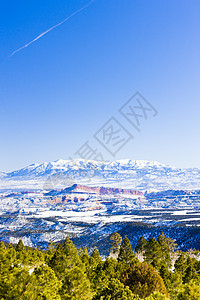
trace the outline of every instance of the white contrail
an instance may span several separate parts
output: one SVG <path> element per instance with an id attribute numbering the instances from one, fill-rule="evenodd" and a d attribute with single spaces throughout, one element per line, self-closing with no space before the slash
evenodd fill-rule
<path id="1" fill-rule="evenodd" d="M 58 27 L 64 23 L 77 14 L 85 9 L 89 6 L 95 1 L 97 0 L 93 0 L 91 1 L 87 4 L 78 10 L 73 13 L 62 21 L 55 25 L 49 29 L 42 33 L 34 39 L 25 45 L 14 51 L 9 57 L 13 56 L 14 55 L 18 52 L 27 47 L 38 40 L 39 39 L 54 29 Z"/>

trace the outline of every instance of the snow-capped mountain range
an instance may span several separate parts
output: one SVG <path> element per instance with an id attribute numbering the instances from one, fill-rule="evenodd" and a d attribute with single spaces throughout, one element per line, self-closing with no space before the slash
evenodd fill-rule
<path id="1" fill-rule="evenodd" d="M 40 188 L 44 189 L 61 188 L 72 185 L 73 183 L 84 184 L 94 186 L 101 186 L 136 189 L 142 191 L 149 190 L 184 189 L 200 189 L 200 169 L 195 168 L 183 169 L 175 168 L 155 161 L 133 160 L 118 160 L 110 162 L 96 161 L 79 159 L 71 160 L 64 160 L 60 159 L 53 162 L 46 162 L 42 164 L 33 164 L 21 169 L 8 173 L 0 173 L 0 188 Z"/>
<path id="2" fill-rule="evenodd" d="M 13 178 L 34 179 L 37 177 L 43 178 L 56 173 L 64 173 L 64 174 L 77 171 L 100 171 L 119 170 L 117 171 L 124 170 L 130 170 L 147 168 L 151 167 L 156 168 L 165 168 L 169 167 L 157 162 L 146 161 L 142 160 L 118 160 L 111 162 L 96 161 L 79 159 L 71 160 L 64 160 L 60 159 L 53 162 L 46 162 L 42 164 L 33 164 L 26 167 L 10 173 L 4 174 L 8 178 Z"/>
<path id="3" fill-rule="evenodd" d="M 86 244 L 90 249 L 100 241 L 104 246 L 111 233 L 122 230 L 122 234 L 126 228 L 133 244 L 142 235 L 154 235 L 161 231 L 169 232 L 169 237 L 176 238 L 181 249 L 189 249 L 193 247 L 200 249 L 199 229 L 200 223 L 200 169 L 179 169 L 156 162 L 128 160 L 118 160 L 111 162 L 100 162 L 84 160 L 58 160 L 50 163 L 34 164 L 13 172 L 0 174 L 0 240 L 15 243 L 22 239 L 25 245 L 32 246 L 40 245 L 45 248 L 51 239 L 55 242 L 63 240 L 68 236 L 75 239 L 77 248 Z"/>

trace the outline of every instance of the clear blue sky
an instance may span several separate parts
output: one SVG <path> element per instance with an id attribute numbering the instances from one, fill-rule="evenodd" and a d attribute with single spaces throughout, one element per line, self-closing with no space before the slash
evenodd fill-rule
<path id="1" fill-rule="evenodd" d="M 52 0 L 16 1 L 2 1 L 0 12 L 0 145 L 0 171 L 14 170 L 35 162 L 51 161 L 60 158 L 67 159 L 87 140 L 102 152 L 106 159 L 114 159 L 92 136 L 113 115 L 136 138 L 125 145 L 116 155 L 116 159 L 128 158 L 154 160 L 180 167 L 200 167 L 200 52 L 200 0 L 168 0 L 97 0 L 87 8 L 25 49 L 6 59 L 13 51 L 24 45 L 86 4 L 86 0 L 77 1 L 69 0 L 50 1 Z M 160 112 L 155 118 L 149 118 L 143 125 L 142 131 L 138 134 L 120 114 L 118 110 L 137 90 Z"/>

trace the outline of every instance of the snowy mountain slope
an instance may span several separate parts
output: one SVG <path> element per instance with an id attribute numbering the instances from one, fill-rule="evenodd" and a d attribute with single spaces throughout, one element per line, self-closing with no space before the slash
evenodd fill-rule
<path id="1" fill-rule="evenodd" d="M 19 170 L 6 174 L 6 178 L 18 178 L 26 180 L 27 179 L 33 179 L 37 177 L 43 177 L 43 178 L 56 173 L 74 173 L 72 174 L 78 173 L 81 171 L 92 171 L 97 173 L 99 172 L 120 171 L 140 169 L 155 168 L 170 168 L 164 165 L 157 162 L 144 161 L 140 160 L 118 160 L 111 162 L 100 162 L 89 160 L 63 160 L 59 159 L 58 161 L 40 164 L 33 164 L 29 166 Z"/>
<path id="2" fill-rule="evenodd" d="M 11 187 L 15 186 L 24 188 L 24 186 L 35 188 L 51 189 L 57 187 L 62 187 L 71 186 L 74 182 L 79 184 L 96 185 L 101 186 L 138 189 L 143 191 L 148 190 L 182 189 L 200 189 L 200 169 L 180 169 L 176 168 L 156 162 L 140 160 L 118 160 L 111 162 L 101 162 L 89 160 L 83 160 L 79 159 L 71 160 L 61 160 L 61 159 L 54 162 L 39 164 L 34 164 L 19 170 L 2 174 L 0 178 L 0 188 Z"/>

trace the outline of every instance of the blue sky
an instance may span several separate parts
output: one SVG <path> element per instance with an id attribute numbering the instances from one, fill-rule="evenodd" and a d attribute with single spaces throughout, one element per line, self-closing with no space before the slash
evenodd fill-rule
<path id="1" fill-rule="evenodd" d="M 200 82 L 200 2 L 196 0 L 191 1 L 179 0 L 145 0 L 97 0 L 84 10 L 28 47 L 8 58 L 10 54 L 88 3 L 84 0 L 78 1 L 67 0 L 51 1 L 5 1 L 1 3 L 0 18 L 0 123 L 1 132 L 0 170 L 5 171 L 13 170 L 35 162 L 40 163 L 60 158 L 67 159 L 71 156 L 87 141 L 107 159 L 111 160 L 124 158 L 154 160 L 180 167 L 200 167 L 200 141 L 199 137 L 200 121 Z M 130 140 L 114 157 L 92 136 L 113 115 L 135 138 Z M 119 109 L 137 90 L 157 109 L 158 116 L 150 118 L 144 122 L 140 133 L 119 113 Z"/>

